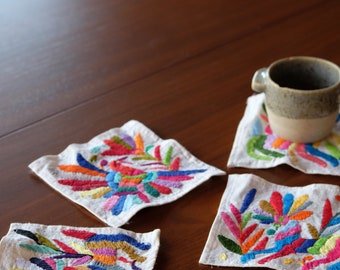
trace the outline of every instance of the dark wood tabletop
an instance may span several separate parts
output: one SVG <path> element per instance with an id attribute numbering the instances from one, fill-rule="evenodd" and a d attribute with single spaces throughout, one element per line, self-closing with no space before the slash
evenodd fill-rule
<path id="1" fill-rule="evenodd" d="M 339 176 L 307 175 L 286 165 L 268 169 L 226 168 L 238 124 L 243 115 L 247 98 L 253 94 L 250 84 L 254 71 L 280 58 L 297 55 L 317 56 L 340 64 L 339 1 L 308 0 L 300 1 L 227 1 L 223 0 L 211 1 L 186 0 L 182 1 L 146 1 L 34 0 L 28 1 L 0 0 L 0 172 L 0 236 L 5 236 L 11 222 L 28 222 L 52 225 L 67 225 L 85 227 L 98 227 L 107 226 L 83 208 L 71 202 L 48 186 L 28 169 L 28 164 L 43 155 L 60 153 L 70 143 L 85 143 L 96 135 L 114 127 L 119 127 L 131 119 L 136 119 L 147 126 L 163 139 L 175 139 L 200 160 L 226 171 L 226 175 L 213 177 L 181 198 L 171 203 L 141 210 L 122 228 L 138 232 L 147 232 L 157 228 L 161 229 L 160 248 L 155 266 L 156 270 L 177 269 L 212 269 L 198 263 L 230 174 L 235 173 L 253 173 L 275 183 L 291 186 L 299 186 L 314 183 L 338 184 Z"/>

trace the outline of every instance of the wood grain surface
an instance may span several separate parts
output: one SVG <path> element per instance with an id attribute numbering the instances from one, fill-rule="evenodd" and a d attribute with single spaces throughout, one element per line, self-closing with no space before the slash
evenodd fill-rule
<path id="1" fill-rule="evenodd" d="M 139 232 L 145 232 L 161 228 L 161 244 L 155 270 L 180 269 L 212 269 L 198 262 L 230 173 L 254 173 L 274 183 L 297 186 L 313 183 L 327 183 L 338 184 L 339 176 L 306 175 L 286 165 L 264 170 L 254 170 L 239 168 L 230 169 L 226 166 L 238 124 L 244 112 L 247 97 L 253 94 L 250 83 L 254 71 L 279 58 L 296 55 L 307 55 L 326 58 L 340 65 L 340 46 L 339 23 L 340 5 L 338 1 L 307 0 L 295 1 L 233 1 L 229 0 L 203 1 L 199 0 L 163 1 L 147 0 L 143 1 L 37 0 L 0 0 L 0 172 L 0 236 L 6 235 L 10 222 L 27 222 L 99 227 L 105 225 L 85 210 L 64 198 L 31 173 L 26 165 L 42 155 L 60 153 L 69 143 L 83 143 L 105 130 L 120 126 L 131 119 L 139 120 L 164 139 L 172 138 L 177 140 L 198 158 L 227 172 L 226 176 L 214 177 L 178 200 L 169 204 L 145 209 L 137 213 L 123 228 Z"/>

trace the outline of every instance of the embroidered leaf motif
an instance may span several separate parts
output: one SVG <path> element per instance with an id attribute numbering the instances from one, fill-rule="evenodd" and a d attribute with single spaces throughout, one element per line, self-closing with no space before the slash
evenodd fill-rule
<path id="1" fill-rule="evenodd" d="M 322 237 L 332 235 L 339 231 L 340 229 L 340 224 L 330 227 L 328 227 L 319 235 Z"/>
<path id="2" fill-rule="evenodd" d="M 252 213 L 250 212 L 246 213 L 242 218 L 242 226 L 241 226 L 243 230 L 245 227 L 246 227 L 249 221 L 252 217 Z"/>
<path id="3" fill-rule="evenodd" d="M 283 204 L 282 195 L 278 192 L 274 191 L 270 199 L 270 204 L 273 208 L 275 212 L 279 215 L 282 215 L 283 213 Z"/>
<path id="4" fill-rule="evenodd" d="M 57 251 L 60 249 L 48 239 L 42 235 L 38 233 L 34 234 L 37 236 L 39 244 L 40 244 L 55 250 Z"/>
<path id="5" fill-rule="evenodd" d="M 73 249 L 61 241 L 57 240 L 59 239 L 54 239 L 54 243 L 55 241 L 61 249 L 63 251 L 67 253 L 76 254 L 78 253 Z"/>
<path id="6" fill-rule="evenodd" d="M 312 247 L 308 248 L 308 252 L 311 254 L 318 255 L 316 254 L 321 254 L 320 252 L 320 248 L 325 245 L 325 244 L 327 241 L 331 236 L 327 236 L 329 237 L 323 237 L 318 239 Z"/>
<path id="7" fill-rule="evenodd" d="M 180 158 L 178 157 L 176 157 L 170 165 L 170 169 L 173 170 L 179 170 L 180 164 Z"/>
<path id="8" fill-rule="evenodd" d="M 260 250 L 264 250 L 265 249 L 269 239 L 269 237 L 264 237 L 261 241 L 260 240 L 256 246 L 255 246 L 253 250 L 256 251 Z"/>
<path id="9" fill-rule="evenodd" d="M 39 244 L 39 241 L 37 236 L 33 233 L 29 231 L 20 229 L 15 229 L 14 231 L 18 234 L 25 236 L 33 240 L 38 244 Z"/>
<path id="10" fill-rule="evenodd" d="M 242 251 L 240 246 L 232 240 L 223 236 L 224 235 L 218 235 L 218 239 L 223 246 L 230 251 L 237 254 L 242 255 Z"/>
<path id="11" fill-rule="evenodd" d="M 46 246 L 35 244 L 20 244 L 20 246 L 28 250 L 30 250 L 38 253 L 45 254 L 59 254 L 62 252 L 53 249 Z"/>
<path id="12" fill-rule="evenodd" d="M 135 138 L 136 152 L 136 154 L 139 154 L 144 153 L 144 142 L 141 135 L 138 133 Z"/>
<path id="13" fill-rule="evenodd" d="M 313 239 L 317 239 L 319 236 L 318 230 L 315 228 L 316 227 L 309 223 L 307 224 L 309 232 Z"/>
<path id="14" fill-rule="evenodd" d="M 154 150 L 154 155 L 157 160 L 162 161 L 162 159 L 160 151 L 160 145 L 157 145 Z"/>
<path id="15" fill-rule="evenodd" d="M 323 210 L 323 212 L 321 224 L 320 230 L 324 230 L 327 225 L 330 221 L 333 215 L 332 212 L 332 207 L 330 202 L 329 199 L 326 199 Z"/>
<path id="16" fill-rule="evenodd" d="M 242 219 L 240 211 L 231 203 L 230 205 L 230 209 L 232 213 L 234 216 L 234 217 L 238 223 L 239 224 L 243 223 L 242 222 Z"/>
<path id="17" fill-rule="evenodd" d="M 224 222 L 227 226 L 232 234 L 233 234 L 236 239 L 239 239 L 240 237 L 241 232 L 240 229 L 230 216 L 225 212 L 221 212 L 221 216 Z"/>
<path id="18" fill-rule="evenodd" d="M 244 199 L 243 202 L 243 203 L 240 209 L 240 213 L 243 214 L 248 208 L 253 201 L 255 197 L 256 191 L 256 189 L 252 188 L 254 189 L 252 189 L 246 194 Z"/>
<path id="19" fill-rule="evenodd" d="M 257 219 L 261 222 L 259 223 L 266 224 L 270 224 L 274 222 L 274 219 L 270 216 L 260 215 L 259 214 L 251 216 L 255 219 Z"/>
<path id="20" fill-rule="evenodd" d="M 276 212 L 270 203 L 264 200 L 261 200 L 259 204 L 259 205 L 263 211 L 264 211 L 274 216 L 276 213 Z"/>
<path id="21" fill-rule="evenodd" d="M 312 214 L 313 216 L 313 212 L 311 211 L 301 211 L 289 217 L 290 220 L 303 220 L 311 216 Z"/>
<path id="22" fill-rule="evenodd" d="M 265 231 L 263 228 L 259 230 L 251 237 L 242 245 L 242 253 L 245 254 L 256 244 L 263 234 L 264 230 Z"/>
<path id="23" fill-rule="evenodd" d="M 249 236 L 252 232 L 254 232 L 258 225 L 259 224 L 253 223 L 255 224 L 250 225 L 244 229 L 241 233 L 240 242 L 243 243 Z"/>
<path id="24" fill-rule="evenodd" d="M 81 197 L 90 197 L 93 199 L 105 199 L 102 205 L 103 209 L 117 216 L 128 210 L 135 205 L 145 203 L 150 203 L 153 198 L 157 198 L 171 194 L 174 188 L 183 188 L 182 182 L 193 180 L 196 174 L 207 171 L 204 169 L 180 170 L 180 157 L 173 157 L 173 147 L 169 146 L 166 150 L 163 158 L 160 145 L 150 145 L 146 146 L 141 135 L 137 134 L 135 139 L 125 134 L 120 136 L 113 136 L 112 138 L 104 140 L 105 146 L 94 147 L 91 151 L 96 153 L 96 161 L 89 162 L 81 153 L 77 154 L 77 164 L 60 165 L 59 168 L 63 172 L 71 174 L 70 177 L 57 180 L 59 184 L 68 186 Z M 103 156 L 112 156 L 107 159 L 102 159 Z M 101 164 L 96 167 L 95 163 Z"/>

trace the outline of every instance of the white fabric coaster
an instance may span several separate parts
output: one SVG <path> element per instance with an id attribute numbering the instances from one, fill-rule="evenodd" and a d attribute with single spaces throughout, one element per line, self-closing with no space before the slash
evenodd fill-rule
<path id="1" fill-rule="evenodd" d="M 63 195 L 78 204 L 83 206 L 107 224 L 118 227 L 124 224 L 139 210 L 146 207 L 160 205 L 174 201 L 215 175 L 224 175 L 225 172 L 199 160 L 192 155 L 175 140 L 163 140 L 138 121 L 131 120 L 120 128 L 115 128 L 101 134 L 84 144 L 71 144 L 63 152 L 58 155 L 43 156 L 30 164 L 29 168 L 48 184 Z"/>
<path id="2" fill-rule="evenodd" d="M 1 239 L 0 246 L 0 269 L 13 270 L 54 270 L 69 269 L 116 270 L 131 269 L 140 270 L 144 269 L 149 270 L 153 269 L 156 259 L 159 247 L 159 239 L 160 231 L 158 229 L 148 233 L 137 233 L 117 228 L 81 228 L 65 226 L 49 226 L 37 224 L 29 224 L 13 223 L 10 227 L 8 234 Z"/>
<path id="3" fill-rule="evenodd" d="M 335 123 L 333 131 L 329 137 L 321 141 L 310 144 L 294 143 L 285 140 L 273 134 L 269 125 L 264 105 L 265 95 L 261 93 L 248 98 L 246 110 L 244 115 L 238 127 L 231 153 L 228 162 L 228 167 L 263 168 L 267 168 L 274 167 L 281 164 L 287 164 L 303 172 L 313 174 L 319 174 L 340 175 L 340 122 Z"/>
<path id="4" fill-rule="evenodd" d="M 261 178 L 251 174 L 230 175 L 226 189 L 222 197 L 221 202 L 199 262 L 203 264 L 219 266 L 256 267 L 266 267 L 274 269 L 297 270 L 326 269 L 331 270 L 340 269 L 340 186 L 324 184 L 314 184 L 302 187 L 289 187 L 270 183 Z"/>

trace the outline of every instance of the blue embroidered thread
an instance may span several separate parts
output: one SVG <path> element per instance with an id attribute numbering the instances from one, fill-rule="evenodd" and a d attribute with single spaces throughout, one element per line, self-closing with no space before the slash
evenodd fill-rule
<path id="1" fill-rule="evenodd" d="M 332 156 L 325 153 L 315 148 L 314 148 L 312 144 L 307 144 L 306 143 L 305 148 L 308 153 L 317 157 L 319 157 L 329 162 L 332 166 L 337 167 L 339 164 L 338 160 Z"/>
<path id="2" fill-rule="evenodd" d="M 256 194 L 256 189 L 254 188 L 252 189 L 247 193 L 245 197 L 242 205 L 240 209 L 240 213 L 242 214 L 243 213 L 247 210 L 249 206 L 253 201 Z"/>

